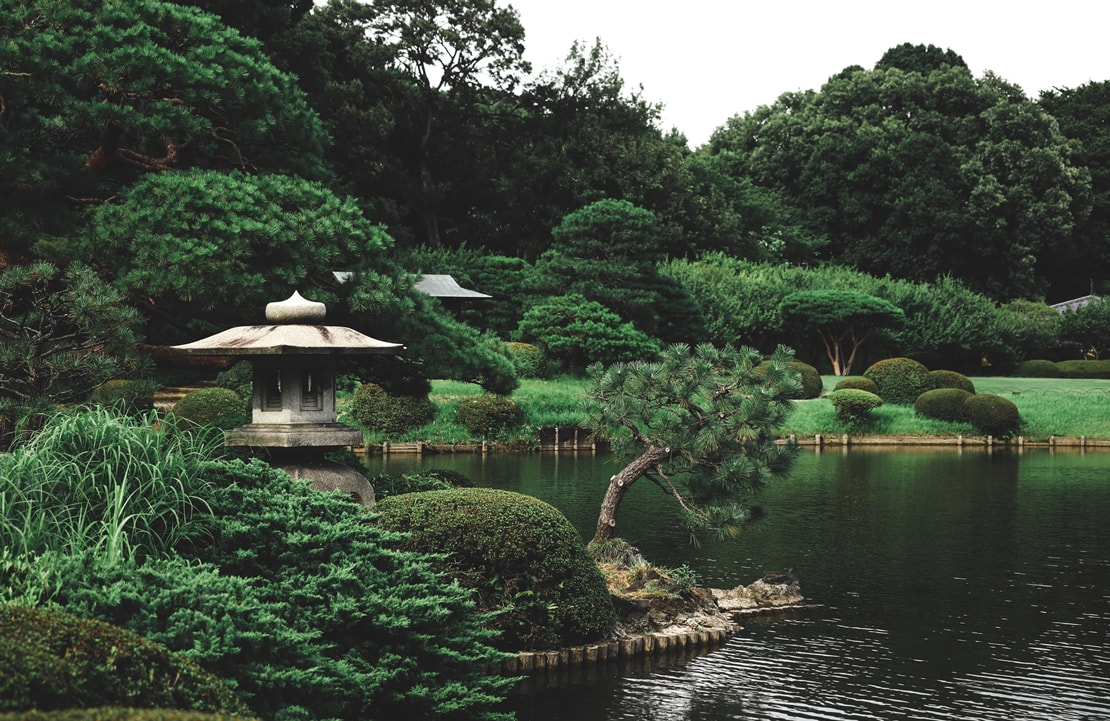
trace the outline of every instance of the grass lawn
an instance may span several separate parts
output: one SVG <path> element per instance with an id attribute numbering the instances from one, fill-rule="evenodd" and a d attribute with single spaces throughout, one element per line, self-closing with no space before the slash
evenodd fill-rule
<path id="1" fill-rule="evenodd" d="M 1007 398 L 1017 405 L 1024 424 L 1020 434 L 1034 439 L 1085 436 L 1090 439 L 1110 439 L 1110 380 L 991 377 L 972 378 L 977 392 L 994 394 Z M 495 440 L 535 443 L 539 428 L 583 426 L 586 422 L 578 410 L 579 398 L 588 385 L 584 379 L 562 378 L 555 380 L 524 379 L 512 396 L 522 408 L 525 423 L 510 435 Z M 454 412 L 463 397 L 482 394 L 481 387 L 470 383 L 436 380 L 430 397 L 440 410 L 437 419 L 396 439 L 367 431 L 368 442 L 392 442 L 419 441 L 446 443 L 473 441 L 466 429 L 454 423 Z M 862 432 L 873 435 L 902 435 L 973 436 L 979 434 L 969 424 L 941 422 L 916 416 L 910 406 L 888 406 L 874 409 L 871 422 Z M 792 434 L 802 437 L 843 434 L 850 430 L 837 419 L 831 403 L 824 398 L 796 402 L 794 412 L 781 430 L 782 435 Z M 825 391 L 831 391 L 839 379 L 834 376 L 823 376 Z M 353 423 L 352 419 L 340 417 L 344 422 Z"/>

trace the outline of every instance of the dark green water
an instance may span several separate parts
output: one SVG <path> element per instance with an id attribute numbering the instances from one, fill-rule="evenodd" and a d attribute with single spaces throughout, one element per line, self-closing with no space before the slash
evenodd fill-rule
<path id="1" fill-rule="evenodd" d="M 736 540 L 693 545 L 673 521 L 673 509 L 647 483 L 634 486 L 620 513 L 617 533 L 635 542 L 647 558 L 664 565 L 688 564 L 706 585 L 729 587 L 749 583 L 768 571 L 791 570 L 800 577 L 804 595 L 822 608 L 768 621 L 753 622 L 717 651 L 664 665 L 611 667 L 589 675 L 566 675 L 530 682 L 513 701 L 520 721 L 651 719 L 714 721 L 729 719 L 1066 719 L 1078 721 L 1110 721 L 1110 452 L 908 450 L 804 453 L 792 475 L 768 488 L 760 498 L 768 519 Z M 480 484 L 535 495 L 559 507 L 586 538 L 591 535 L 604 486 L 616 468 L 607 455 L 445 456 L 370 458 L 370 472 L 402 472 L 415 464 L 459 470 Z"/>

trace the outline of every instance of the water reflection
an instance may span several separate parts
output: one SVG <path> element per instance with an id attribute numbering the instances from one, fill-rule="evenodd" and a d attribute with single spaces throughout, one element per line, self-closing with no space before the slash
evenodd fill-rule
<path id="1" fill-rule="evenodd" d="M 803 593 L 822 608 L 792 617 L 753 622 L 716 652 L 643 668 L 602 668 L 595 673 L 532 682 L 513 703 L 520 720 L 697 719 L 1067 719 L 1087 721 L 1110 720 L 1110 524 L 1110 453 L 926 449 L 915 452 L 855 450 L 803 454 L 793 475 L 769 487 L 759 500 L 768 510 L 767 520 L 733 542 L 706 540 L 696 548 L 672 522 L 671 508 L 646 485 L 634 487 L 620 515 L 618 533 L 636 541 L 648 557 L 665 565 L 689 564 L 707 584 L 726 587 L 747 583 L 769 570 L 792 570 L 801 577 Z M 481 483 L 536 495 L 559 507 L 586 538 L 592 530 L 604 485 L 616 468 L 606 456 L 533 456 L 461 456 L 371 461 L 398 473 L 402 464 L 454 468 Z"/>

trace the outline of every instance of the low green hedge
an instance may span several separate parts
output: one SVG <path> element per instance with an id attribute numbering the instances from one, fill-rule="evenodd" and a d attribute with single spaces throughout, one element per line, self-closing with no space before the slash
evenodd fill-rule
<path id="1" fill-rule="evenodd" d="M 508 651 L 561 647 L 599 640 L 611 631 L 616 617 L 607 586 L 596 564 L 588 555 L 578 532 L 557 509 L 533 497 L 501 490 L 476 488 L 406 494 L 384 499 L 376 507 L 382 527 L 411 534 L 408 545 L 411 550 L 448 554 L 443 563 L 445 572 L 472 590 L 480 609 L 496 612 L 492 626 L 501 632 L 499 647 Z"/>
<path id="2" fill-rule="evenodd" d="M 1110 360 L 1070 360 L 1055 363 L 1061 378 L 1084 379 L 1105 379 L 1110 378 Z"/>
<path id="3" fill-rule="evenodd" d="M 1055 362 L 1047 360 L 1026 360 L 1017 364 L 1012 372 L 1013 376 L 1019 377 L 1038 378 L 1042 377 L 1047 378 L 1055 378 L 1060 376 L 1060 370 Z"/>
<path id="4" fill-rule="evenodd" d="M 495 438 L 504 431 L 519 426 L 522 421 L 522 412 L 517 403 L 510 398 L 492 395 L 481 395 L 462 398 L 456 410 L 455 419 L 457 423 L 479 438 Z"/>
<path id="5" fill-rule="evenodd" d="M 975 387 L 972 381 L 965 375 L 956 371 L 944 370 L 933 370 L 928 374 L 934 389 L 945 389 L 952 388 L 961 389 L 971 394 L 975 394 Z"/>
<path id="6" fill-rule="evenodd" d="M 846 390 L 848 389 L 861 390 L 878 395 L 878 385 L 870 379 L 863 376 L 844 376 L 835 385 L 834 390 Z"/>
<path id="7" fill-rule="evenodd" d="M 422 426 L 434 418 L 437 412 L 435 404 L 426 396 L 393 395 L 375 383 L 364 383 L 357 389 L 352 402 L 351 412 L 356 422 L 365 428 L 391 436 L 397 436 L 408 430 Z"/>

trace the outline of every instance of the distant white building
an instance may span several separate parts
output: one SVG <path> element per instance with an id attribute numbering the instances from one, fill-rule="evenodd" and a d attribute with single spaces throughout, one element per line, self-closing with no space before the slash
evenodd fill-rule
<path id="1" fill-rule="evenodd" d="M 474 299 L 490 299 L 491 295 L 464 288 L 450 275 L 442 274 L 423 274 L 420 279 L 414 284 L 414 288 L 428 295 L 439 298 Z M 336 271 L 332 274 L 341 284 L 349 281 L 353 274 L 345 271 Z"/>
<path id="2" fill-rule="evenodd" d="M 1086 306 L 1091 303 L 1098 302 L 1102 300 L 1100 296 L 1092 295 L 1088 295 L 1074 299 L 1050 305 L 1060 313 L 1062 313 L 1067 310 L 1073 311 Z"/>

